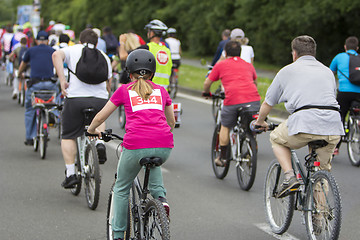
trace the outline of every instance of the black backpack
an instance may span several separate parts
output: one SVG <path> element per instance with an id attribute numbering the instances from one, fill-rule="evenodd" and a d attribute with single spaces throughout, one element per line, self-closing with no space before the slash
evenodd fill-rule
<path id="1" fill-rule="evenodd" d="M 94 47 L 95 48 L 89 48 L 86 44 L 82 50 L 82 54 L 76 66 L 76 70 L 74 73 L 69 67 L 68 69 L 71 73 L 75 75 L 79 80 L 88 84 L 98 84 L 108 80 L 108 65 L 104 55 L 100 51 Z"/>
<path id="2" fill-rule="evenodd" d="M 360 85 L 360 55 L 356 55 L 348 53 L 347 53 L 349 56 L 350 57 L 349 62 L 349 77 L 348 77 L 343 73 L 339 70 L 339 72 L 353 84 L 358 85 Z"/>
<path id="3" fill-rule="evenodd" d="M 109 35 L 105 35 L 102 37 L 106 44 L 106 50 L 107 48 L 106 53 L 109 54 L 116 54 L 117 46 L 118 48 L 118 41 L 114 35 L 112 34 L 107 34 Z"/>

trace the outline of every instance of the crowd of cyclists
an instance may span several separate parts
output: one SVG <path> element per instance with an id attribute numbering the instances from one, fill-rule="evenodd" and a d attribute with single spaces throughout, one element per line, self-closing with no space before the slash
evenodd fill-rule
<path id="1" fill-rule="evenodd" d="M 78 182 L 75 172 L 76 145 L 75 139 L 83 133 L 84 120 L 82 110 L 90 107 L 95 109 L 96 114 L 88 130 L 89 134 L 99 134 L 96 145 L 100 164 L 106 163 L 106 148 L 101 138 L 101 132 L 105 130 L 105 121 L 117 107 L 124 104 L 126 115 L 126 123 L 123 148 L 118 165 L 117 178 L 114 190 L 116 211 L 113 224 L 113 228 L 115 239 L 123 239 L 126 226 L 127 201 L 131 184 L 140 169 L 138 162 L 142 157 L 151 155 L 161 157 L 165 162 L 174 146 L 172 132 L 175 122 L 171 99 L 168 92 L 169 80 L 173 68 L 179 68 L 181 61 L 181 43 L 176 37 L 176 29 L 167 27 L 161 20 L 151 20 L 145 27 L 148 43 L 132 30 L 117 37 L 112 33 L 112 28 L 107 26 L 100 29 L 89 25 L 80 33 L 78 41 L 70 27 L 60 22 L 50 21 L 48 27 L 35 32 L 29 24 L 8 26 L 1 30 L 2 66 L 13 83 L 13 100 L 19 96 L 19 81 L 28 78 L 25 99 L 25 145 L 31 146 L 36 133 L 35 114 L 31 104 L 31 92 L 38 90 L 56 90 L 59 96 L 58 101 L 63 103 L 62 119 L 61 148 L 65 164 L 65 179 L 61 185 L 65 188 L 73 188 Z M 305 146 L 312 140 L 324 140 L 329 144 L 317 150 L 320 168 L 330 171 L 332 156 L 337 155 L 341 139 L 345 134 L 343 124 L 352 101 L 359 99 L 360 87 L 349 82 L 349 63 L 350 55 L 357 55 L 358 41 L 357 37 L 348 37 L 345 42 L 345 53 L 341 53 L 335 57 L 329 68 L 316 59 L 316 42 L 312 37 L 304 35 L 294 38 L 291 43 L 293 62 L 280 70 L 267 91 L 264 101 L 260 107 L 260 96 L 257 90 L 257 77 L 254 65 L 254 51 L 241 28 L 223 31 L 222 38 L 213 60 L 213 69 L 205 80 L 203 97 L 211 97 L 210 87 L 214 81 L 221 80 L 225 98 L 221 114 L 220 145 L 220 155 L 215 162 L 220 167 L 224 166 L 229 144 L 229 130 L 236 123 L 239 106 L 251 105 L 251 111 L 260 111 L 255 125 L 264 130 L 269 128 L 265 120 L 274 105 L 284 102 L 287 110 L 290 114 L 289 118 L 270 134 L 270 139 L 274 153 L 285 173 L 285 177 L 278 198 L 285 197 L 289 189 L 299 187 L 300 183 L 296 178 L 290 162 L 290 149 L 297 149 Z M 105 76 L 97 82 L 87 82 L 82 79 L 79 64 L 85 56 L 84 52 L 105 60 Z M 152 196 L 160 200 L 170 214 L 160 168 L 152 170 L 149 186 Z M 111 92 L 112 71 L 122 71 L 116 92 Z M 334 74 L 338 74 L 339 82 L 338 91 Z"/>

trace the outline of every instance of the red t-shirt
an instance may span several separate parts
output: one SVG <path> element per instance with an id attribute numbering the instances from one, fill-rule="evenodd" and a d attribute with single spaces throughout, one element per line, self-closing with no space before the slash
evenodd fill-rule
<path id="1" fill-rule="evenodd" d="M 233 58 L 228 58 L 216 64 L 215 65 L 208 77 L 212 81 L 216 81 L 220 79 L 224 88 L 225 92 L 225 96 L 224 105 L 233 105 L 251 102 L 256 101 L 260 101 L 260 96 L 255 85 L 254 81 L 257 77 L 256 72 L 252 64 L 246 62 L 239 57 L 231 57 Z"/>

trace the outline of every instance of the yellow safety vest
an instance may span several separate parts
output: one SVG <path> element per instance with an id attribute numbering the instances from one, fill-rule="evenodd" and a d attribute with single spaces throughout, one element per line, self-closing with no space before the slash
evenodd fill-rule
<path id="1" fill-rule="evenodd" d="M 156 71 L 153 79 L 151 80 L 156 84 L 168 86 L 169 84 L 169 79 L 171 74 L 172 68 L 172 64 L 171 53 L 169 49 L 164 45 L 160 44 L 157 44 L 153 42 L 151 42 L 147 44 L 149 47 L 149 51 L 155 56 L 156 62 Z"/>

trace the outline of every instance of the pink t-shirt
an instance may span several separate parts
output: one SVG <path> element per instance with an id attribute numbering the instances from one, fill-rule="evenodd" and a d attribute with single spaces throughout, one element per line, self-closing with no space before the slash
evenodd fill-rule
<path id="1" fill-rule="evenodd" d="M 257 101 L 260 101 L 260 96 L 255 85 L 254 81 L 257 77 L 256 72 L 252 64 L 246 62 L 239 57 L 233 57 L 224 60 L 215 64 L 215 65 L 208 77 L 212 81 L 216 81 L 220 79 L 223 86 L 225 90 L 225 96 L 224 105 L 234 105 Z"/>
<path id="2" fill-rule="evenodd" d="M 162 87 L 149 81 L 153 86 L 154 90 L 149 99 L 145 101 L 134 91 L 129 88 L 133 83 L 125 84 L 116 90 L 109 100 L 117 106 L 124 105 L 126 117 L 125 135 L 124 136 L 123 146 L 127 149 L 132 150 L 146 148 L 173 148 L 174 145 L 173 140 L 173 135 L 170 127 L 167 123 L 165 113 L 165 106 L 169 106 L 172 102 L 167 91 Z"/>

